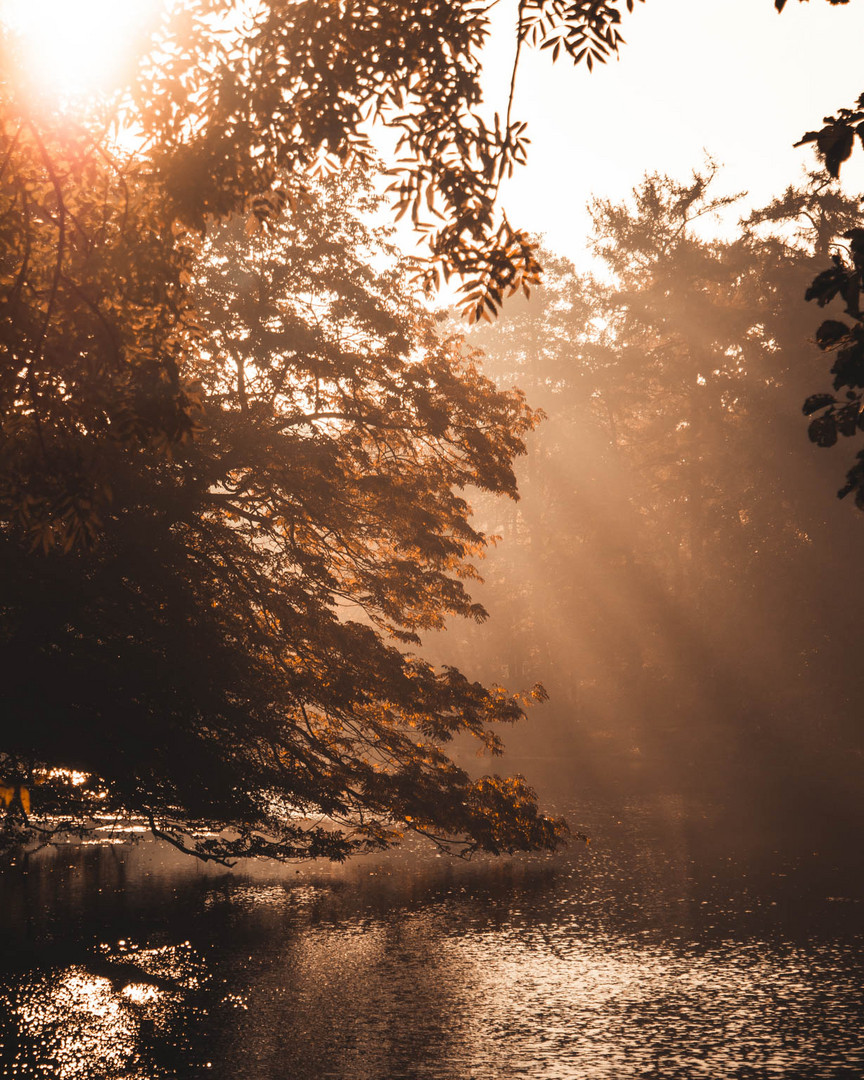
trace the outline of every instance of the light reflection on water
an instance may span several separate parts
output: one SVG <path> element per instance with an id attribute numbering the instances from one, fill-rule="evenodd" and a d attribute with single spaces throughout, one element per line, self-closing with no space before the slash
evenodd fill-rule
<path id="1" fill-rule="evenodd" d="M 141 950 L 123 941 L 115 945 L 98 945 L 88 963 L 28 974 L 0 988 L 0 1015 L 5 1014 L 7 1032 L 0 1036 L 4 1076 L 53 1077 L 63 1080 L 122 1077 L 144 1080 L 167 1074 L 153 1072 L 147 1043 L 154 1038 L 171 1037 L 172 1024 L 187 1006 L 183 991 L 196 988 L 209 977 L 188 943 Z"/>
<path id="2" fill-rule="evenodd" d="M 847 1067 L 851 1076 L 864 1074 L 861 1037 L 843 1030 L 859 988 L 826 951 L 803 958 L 809 968 L 817 967 L 816 979 L 833 983 L 831 1007 L 819 1009 L 819 989 L 802 976 L 801 956 L 770 954 L 755 947 L 725 946 L 699 954 L 619 940 L 561 943 L 557 951 L 527 947 L 524 942 L 487 938 L 466 942 L 458 961 L 471 976 L 473 1039 L 469 1073 L 476 1076 L 613 1077 L 647 1076 L 716 1077 L 743 1075 L 748 1064 L 762 1075 L 779 1077 L 834 1076 Z"/>
<path id="3" fill-rule="evenodd" d="M 67 852 L 32 862 L 26 874 L 0 878 L 5 965 L 0 977 L 0 1077 L 57 1077 L 61 1080 L 154 1080 L 212 1077 L 218 1080 L 502 1080 L 524 1076 L 537 1080 L 735 1080 L 860 1080 L 864 1073 L 860 880 L 811 855 L 761 857 L 757 865 L 725 855 L 695 863 L 680 834 L 617 833 L 598 824 L 598 851 L 575 850 L 562 858 L 465 865 L 412 856 L 249 876 L 206 874 L 194 863 L 163 862 L 155 847 L 142 845 L 120 858 L 117 850 Z"/>
<path id="4" fill-rule="evenodd" d="M 89 974 L 86 969 L 72 966 L 52 976 L 44 975 L 24 982 L 4 1003 L 15 1023 L 26 1032 L 35 1052 L 26 1055 L 10 1054 L 11 1062 L 6 1065 L 6 1075 L 56 1076 L 60 1080 L 70 1080 L 101 1074 L 117 1074 L 135 1056 L 139 1033 L 136 1019 L 113 992 L 109 979 Z M 143 1078 L 145 1074 L 133 1071 L 127 1075 Z"/>

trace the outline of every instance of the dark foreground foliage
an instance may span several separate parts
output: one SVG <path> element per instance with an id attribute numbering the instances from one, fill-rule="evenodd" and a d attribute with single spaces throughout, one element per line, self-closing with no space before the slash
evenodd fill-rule
<path id="1" fill-rule="evenodd" d="M 427 288 L 455 273 L 471 318 L 495 312 L 505 296 L 538 280 L 533 244 L 496 207 L 497 186 L 525 156 L 525 126 L 510 115 L 513 93 L 494 117 L 480 107 L 481 50 L 489 29 L 489 8 L 472 0 L 341 4 L 266 0 L 241 16 L 226 0 L 190 0 L 165 10 L 123 91 L 83 113 L 41 100 L 18 69 L 14 40 L 0 28 L 0 659 L 5 698 L 0 735 L 0 787 L 7 841 L 38 833 L 40 813 L 76 821 L 96 811 L 140 814 L 172 842 L 208 858 L 331 856 L 387 845 L 409 828 L 462 851 L 554 848 L 565 827 L 539 814 L 533 794 L 521 779 L 470 779 L 441 748 L 459 733 L 494 752 L 501 747 L 490 725 L 522 716 L 522 700 L 414 658 L 406 649 L 450 615 L 484 617 L 463 588 L 487 539 L 471 525 L 466 487 L 515 496 L 512 464 L 534 419 L 518 394 L 497 392 L 457 342 L 442 341 L 411 295 L 401 270 L 373 270 L 391 258 L 357 222 L 337 184 L 322 196 L 321 177 L 342 172 L 380 173 L 371 132 L 389 129 L 399 146 L 388 188 L 398 213 L 408 214 L 428 247 L 418 273 Z M 617 52 L 621 14 L 634 0 L 524 0 L 514 21 L 515 72 L 523 46 L 548 47 L 592 66 Z"/>
<path id="2" fill-rule="evenodd" d="M 404 648 L 449 615 L 483 618 L 463 587 L 487 539 L 472 527 L 463 491 L 470 486 L 515 496 L 512 461 L 534 419 L 518 394 L 497 392 L 457 341 L 441 341 L 380 239 L 358 223 L 348 188 L 305 181 L 292 191 L 291 209 L 263 225 L 255 211 L 209 224 L 204 238 L 183 223 L 148 161 L 111 154 L 86 127 L 37 125 L 7 87 L 2 137 L 2 440 L 0 444 L 0 660 L 5 697 L 2 721 L 2 806 L 6 846 L 113 814 L 140 815 L 173 843 L 208 858 L 330 856 L 387 846 L 411 829 L 459 851 L 554 847 L 564 826 L 539 814 L 534 795 L 520 778 L 470 778 L 442 749 L 458 733 L 468 734 L 493 753 L 501 746 L 490 726 L 522 716 L 521 700 L 415 658 Z"/>
<path id="3" fill-rule="evenodd" d="M 820 447 L 832 447 L 842 437 L 856 436 L 864 427 L 864 315 L 861 302 L 864 285 L 864 227 L 857 225 L 835 237 L 830 265 L 816 276 L 806 293 L 806 300 L 815 300 L 821 308 L 832 304 L 844 318 L 827 318 L 819 327 L 815 336 L 817 347 L 835 357 L 829 373 L 833 376 L 832 391 L 811 394 L 803 404 L 804 415 L 813 417 L 809 426 L 809 438 Z M 864 97 L 862 93 L 852 107 L 842 107 L 833 115 L 824 117 L 821 129 L 807 131 L 797 145 L 812 144 L 822 162 L 828 178 L 838 179 L 843 165 L 851 156 L 857 143 L 864 146 Z M 841 499 L 853 493 L 857 507 L 864 510 L 864 451 L 859 451 L 838 494 Z M 782 12 L 786 0 L 775 0 L 776 8 Z M 845 3 L 849 0 L 828 0 L 833 4 Z"/>

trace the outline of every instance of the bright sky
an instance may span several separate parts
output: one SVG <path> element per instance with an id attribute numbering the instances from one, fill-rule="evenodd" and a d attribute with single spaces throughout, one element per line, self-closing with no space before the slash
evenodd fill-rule
<path id="1" fill-rule="evenodd" d="M 563 58 L 552 68 L 548 53 L 526 52 L 513 115 L 529 120 L 529 165 L 510 182 L 504 199 L 513 222 L 546 234 L 550 246 L 578 260 L 589 222 L 583 208 L 592 194 L 623 199 L 648 169 L 685 179 L 709 152 L 724 167 L 720 180 L 725 192 L 748 190 L 754 206 L 765 202 L 801 176 L 803 168 L 815 160 L 809 148 L 794 149 L 792 144 L 841 106 L 851 106 L 864 89 L 864 2 L 853 0 L 846 6 L 832 7 L 824 0 L 790 1 L 780 16 L 771 0 L 647 0 L 624 19 L 621 58 L 593 71 L 575 69 Z M 510 62 L 509 27 L 501 25 L 495 35 L 494 65 L 489 66 L 489 87 L 505 98 Z M 844 171 L 847 189 L 864 192 L 864 151 L 860 147 Z"/>

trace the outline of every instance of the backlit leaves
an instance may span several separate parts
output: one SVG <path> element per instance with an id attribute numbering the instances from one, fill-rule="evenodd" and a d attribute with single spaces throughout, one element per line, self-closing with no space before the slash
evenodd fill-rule
<path id="1" fill-rule="evenodd" d="M 208 215 L 222 216 L 238 209 L 249 195 L 274 191 L 286 177 L 317 176 L 344 165 L 376 169 L 370 122 L 392 130 L 397 154 L 389 186 L 399 215 L 408 215 L 428 248 L 427 286 L 455 273 L 465 281 L 468 313 L 475 318 L 495 310 L 508 291 L 530 287 L 536 278 L 536 257 L 527 254 L 520 232 L 509 227 L 496 208 L 498 186 L 526 157 L 525 123 L 511 119 L 512 91 L 505 118 L 484 114 L 480 84 L 481 52 L 490 27 L 485 2 L 426 0 L 321 4 L 316 0 L 293 3 L 276 0 L 258 6 L 239 36 L 221 32 L 222 5 L 212 0 L 196 0 L 184 7 L 181 20 L 166 23 L 161 42 L 139 80 L 133 106 L 152 143 L 151 160 L 176 212 L 191 228 L 204 228 Z M 521 4 L 516 32 L 520 42 L 565 50 L 575 62 L 600 63 L 619 48 L 622 5 L 632 11 L 633 0 L 624 5 L 604 0 L 541 1 Z"/>
<path id="2" fill-rule="evenodd" d="M 0 334 L 5 360 L 0 380 L 0 505 L 21 523 L 36 545 L 92 543 L 98 532 L 99 508 L 105 505 L 105 460 L 125 446 L 150 444 L 165 448 L 192 435 L 200 406 L 193 383 L 180 373 L 196 334 L 182 279 L 188 273 L 189 249 L 169 229 L 156 192 L 140 182 L 140 167 L 109 155 L 87 129 L 39 127 L 23 113 L 9 107 L 0 134 L 0 157 L 4 164 L 0 194 Z"/>
<path id="3" fill-rule="evenodd" d="M 856 137 L 864 145 L 864 94 L 857 101 L 854 109 L 841 108 L 836 115 L 825 117 L 822 129 L 806 132 L 795 146 L 814 144 L 816 151 L 830 176 L 838 178 L 842 164 L 851 156 Z"/>
<path id="4" fill-rule="evenodd" d="M 616 54 L 624 40 L 619 30 L 622 5 L 631 13 L 635 0 L 627 0 L 624 6 L 617 0 L 602 3 L 595 0 L 523 0 L 520 9 L 522 38 L 532 44 L 545 50 L 551 48 L 553 60 L 557 60 L 562 51 L 576 63 L 584 62 L 590 71 L 596 63 L 605 63 L 609 57 Z"/>

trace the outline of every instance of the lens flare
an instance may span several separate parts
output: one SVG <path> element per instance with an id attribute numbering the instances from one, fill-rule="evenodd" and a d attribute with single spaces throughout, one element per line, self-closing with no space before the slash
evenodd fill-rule
<path id="1" fill-rule="evenodd" d="M 145 45 L 163 6 L 161 0 L 7 0 L 0 0 L 0 21 L 16 42 L 23 76 L 40 94 L 65 99 L 110 92 L 122 85 L 131 72 L 137 55 Z"/>

